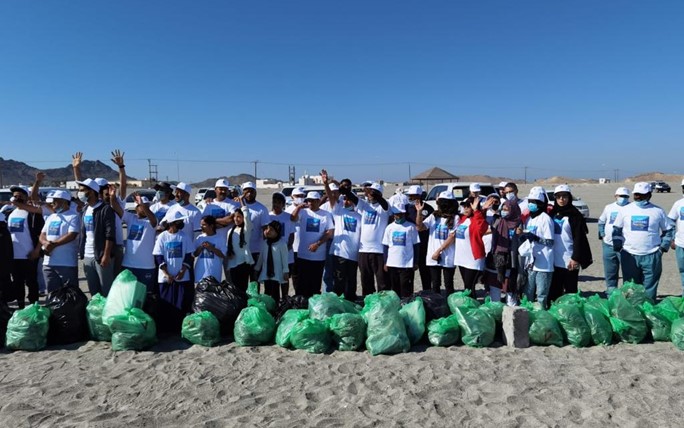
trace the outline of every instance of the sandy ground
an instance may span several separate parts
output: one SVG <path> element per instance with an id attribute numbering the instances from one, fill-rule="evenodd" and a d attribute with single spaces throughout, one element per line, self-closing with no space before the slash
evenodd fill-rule
<path id="1" fill-rule="evenodd" d="M 575 349 L 571 347 L 511 349 L 497 345 L 487 349 L 415 347 L 408 354 L 372 357 L 366 352 L 337 352 L 314 356 L 301 351 L 289 351 L 276 346 L 241 348 L 230 342 L 210 349 L 189 345 L 175 337 L 162 337 L 157 345 L 146 352 L 113 352 L 107 343 L 88 342 L 62 347 L 51 347 L 38 353 L 0 353 L 0 420 L 3 426 L 378 426 L 681 426 L 684 409 L 679 374 L 684 372 L 684 355 L 670 343 L 610 346 Z M 582 291 L 602 291 L 604 284 L 596 222 L 588 225 L 595 263 L 580 275 Z M 588 203 L 595 219 L 618 185 L 575 185 L 574 192 Z M 680 294 L 681 285 L 673 253 L 665 255 L 660 295 Z M 654 194 L 654 202 L 668 211 L 678 194 Z M 263 191 L 259 199 L 268 200 L 268 194 Z M 522 194 L 531 186 L 522 186 Z"/>

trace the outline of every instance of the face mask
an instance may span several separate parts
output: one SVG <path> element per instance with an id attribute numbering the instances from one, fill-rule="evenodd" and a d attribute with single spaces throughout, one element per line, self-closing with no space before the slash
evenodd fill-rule
<path id="1" fill-rule="evenodd" d="M 648 200 L 641 200 L 639 201 L 635 201 L 636 205 L 641 208 L 646 207 L 649 202 Z"/>
<path id="2" fill-rule="evenodd" d="M 508 201 L 514 201 L 516 198 L 515 194 L 511 192 L 510 192 L 505 195 L 507 196 L 505 196 Z"/>
<path id="3" fill-rule="evenodd" d="M 627 197 L 618 197 L 617 202 L 618 205 L 620 206 L 624 206 L 628 204 L 629 202 L 629 198 Z"/>
<path id="4" fill-rule="evenodd" d="M 54 212 L 57 213 L 61 213 L 65 211 L 65 208 L 63 207 L 55 207 L 55 208 Z"/>
<path id="5" fill-rule="evenodd" d="M 395 223 L 399 224 L 403 224 L 405 222 L 405 218 L 403 217 L 396 217 L 395 219 Z"/>
<path id="6" fill-rule="evenodd" d="M 348 205 L 350 206 L 345 207 L 348 211 L 352 212 L 355 211 L 355 207 L 352 205 Z"/>
<path id="7" fill-rule="evenodd" d="M 299 205 L 303 203 L 303 199 L 301 198 L 295 198 L 294 197 L 293 202 L 295 205 Z"/>
<path id="8" fill-rule="evenodd" d="M 177 200 L 178 205 L 180 206 L 184 206 L 188 203 L 185 200 L 181 199 L 179 200 Z"/>
<path id="9" fill-rule="evenodd" d="M 88 202 L 88 196 L 86 192 L 82 192 L 80 190 L 77 194 L 77 197 L 81 202 L 86 203 Z"/>
<path id="10" fill-rule="evenodd" d="M 529 203 L 528 206 L 530 212 L 537 212 L 539 209 L 536 203 Z"/>
<path id="11" fill-rule="evenodd" d="M 504 211 L 501 211 L 501 216 L 504 218 L 508 217 L 510 213 L 510 212 L 506 210 L 502 210 Z"/>

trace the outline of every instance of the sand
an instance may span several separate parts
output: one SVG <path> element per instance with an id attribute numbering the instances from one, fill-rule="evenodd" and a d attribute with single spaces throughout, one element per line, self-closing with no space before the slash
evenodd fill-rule
<path id="1" fill-rule="evenodd" d="M 272 346 L 241 348 L 230 342 L 210 349 L 189 345 L 176 337 L 161 337 L 158 344 L 146 352 L 113 352 L 107 343 L 87 342 L 36 352 L 0 352 L 0 420 L 3 426 L 326 426 L 656 426 L 680 426 L 684 410 L 679 374 L 684 372 L 684 354 L 670 343 L 626 344 L 578 349 L 572 347 L 511 349 L 499 345 L 477 350 L 460 345 L 448 348 L 415 347 L 407 354 L 371 357 L 367 352 L 334 352 L 319 356 Z M 595 263 L 580 275 L 582 291 L 601 291 L 603 287 L 600 243 L 596 237 L 596 222 L 588 224 Z M 574 192 L 588 202 L 594 219 L 598 216 L 617 185 L 574 185 Z M 673 253 L 664 256 L 664 270 L 659 291 L 661 295 L 681 294 L 681 285 Z M 668 211 L 678 194 L 655 194 L 654 201 Z"/>

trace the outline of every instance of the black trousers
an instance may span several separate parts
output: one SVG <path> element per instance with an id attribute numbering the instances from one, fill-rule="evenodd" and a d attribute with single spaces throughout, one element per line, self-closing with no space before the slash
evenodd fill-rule
<path id="1" fill-rule="evenodd" d="M 295 295 L 301 295 L 299 288 L 299 277 L 297 268 L 298 254 L 296 251 L 294 254 L 294 263 L 289 265 L 290 277 L 294 289 Z"/>
<path id="2" fill-rule="evenodd" d="M 12 275 L 12 289 L 9 296 L 5 296 L 5 300 L 10 301 L 16 299 L 20 308 L 25 308 L 26 288 L 28 288 L 28 299 L 30 303 L 38 302 L 39 296 L 39 288 L 37 280 L 37 276 L 38 260 L 19 259 L 15 259 L 13 264 Z"/>
<path id="3" fill-rule="evenodd" d="M 413 294 L 414 278 L 414 272 L 413 268 L 408 268 L 388 267 L 389 282 L 392 290 L 393 290 L 402 298 L 411 296 Z"/>
<path id="4" fill-rule="evenodd" d="M 315 261 L 298 258 L 297 261 L 298 265 L 297 267 L 299 278 L 298 277 L 299 288 L 298 293 L 306 297 L 310 297 L 316 294 L 321 294 L 321 289 L 322 279 L 325 261 Z"/>
<path id="5" fill-rule="evenodd" d="M 363 297 L 376 292 L 375 284 L 377 281 L 377 291 L 382 291 L 388 289 L 387 285 L 386 276 L 384 269 L 384 258 L 383 254 L 377 253 L 359 253 L 358 258 L 358 264 L 361 280 Z"/>
<path id="6" fill-rule="evenodd" d="M 553 302 L 560 297 L 565 294 L 577 293 L 578 289 L 578 280 L 579 270 L 575 270 L 571 271 L 565 268 L 555 267 L 554 268 L 548 299 L 549 302 Z"/>
<path id="7" fill-rule="evenodd" d="M 432 271 L 431 266 L 427 266 L 426 264 L 429 239 L 429 231 L 423 231 L 419 232 L 419 236 L 420 240 L 418 258 L 418 268 L 423 290 L 430 290 L 432 282 L 431 281 Z"/>
<path id="8" fill-rule="evenodd" d="M 281 298 L 280 293 L 281 289 L 281 285 L 278 281 L 266 280 L 264 283 L 264 294 L 268 295 L 274 299 L 277 305 Z M 285 295 L 282 296 L 285 297 Z"/>
<path id="9" fill-rule="evenodd" d="M 339 295 L 344 294 L 345 299 L 353 302 L 356 300 L 357 278 L 358 262 L 337 256 L 333 256 L 333 276 L 334 292 Z"/>
<path id="10" fill-rule="evenodd" d="M 432 291 L 438 293 L 441 291 L 442 279 L 443 274 L 445 288 L 447 295 L 451 294 L 455 291 L 454 286 L 455 267 L 451 268 L 444 267 L 440 266 L 429 266 L 430 270 L 430 275 L 432 286 Z"/>
<path id="11" fill-rule="evenodd" d="M 459 271 L 463 281 L 465 290 L 471 290 L 471 297 L 475 298 L 475 293 L 476 285 L 481 274 L 481 271 L 467 268 L 465 267 L 459 266 Z"/>
<path id="12" fill-rule="evenodd" d="M 252 271 L 252 265 L 244 263 L 230 269 L 230 274 L 232 282 L 240 289 L 246 292 Z"/>

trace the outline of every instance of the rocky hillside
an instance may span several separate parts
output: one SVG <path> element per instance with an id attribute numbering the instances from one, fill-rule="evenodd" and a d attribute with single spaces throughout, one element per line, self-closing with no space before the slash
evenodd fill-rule
<path id="1" fill-rule="evenodd" d="M 35 174 L 42 169 L 33 167 L 22 162 L 0 158 L 0 187 L 6 187 L 15 184 L 23 184 L 30 185 L 35 179 Z M 81 166 L 81 172 L 84 177 L 102 177 L 108 180 L 118 180 L 118 171 L 100 161 L 94 161 L 84 160 Z M 47 175 L 44 184 L 45 186 L 59 185 L 63 182 L 73 180 L 73 170 L 70 164 L 60 168 L 55 168 L 41 170 Z M 134 180 L 135 178 L 128 176 L 129 179 Z"/>

